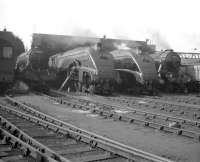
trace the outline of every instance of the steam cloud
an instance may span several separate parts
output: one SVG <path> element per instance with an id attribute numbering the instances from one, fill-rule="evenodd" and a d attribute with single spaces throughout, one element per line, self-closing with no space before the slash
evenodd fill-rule
<path id="1" fill-rule="evenodd" d="M 114 43 L 114 45 L 117 49 L 122 50 L 126 50 L 130 49 L 127 45 L 127 44 L 122 42 L 121 44 Z"/>
<path id="2" fill-rule="evenodd" d="M 113 31 L 113 36 L 117 39 L 127 40 L 131 40 L 131 37 L 127 34 L 129 33 L 127 33 L 123 30 L 119 28 L 114 28 Z"/>
<path id="3" fill-rule="evenodd" d="M 92 30 L 88 29 L 81 28 L 77 27 L 75 27 L 72 31 L 72 35 L 84 37 L 97 37 L 97 36 Z"/>
<path id="4" fill-rule="evenodd" d="M 155 45 L 156 43 L 157 48 L 160 49 L 170 49 L 170 45 L 166 39 L 159 31 L 151 30 L 149 31 L 148 32 L 148 33 L 150 37 L 151 41 L 152 39 Z"/>

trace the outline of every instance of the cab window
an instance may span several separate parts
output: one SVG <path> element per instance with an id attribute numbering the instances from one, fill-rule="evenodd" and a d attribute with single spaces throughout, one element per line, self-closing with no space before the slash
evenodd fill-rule
<path id="1" fill-rule="evenodd" d="M 2 52 L 2 57 L 8 59 L 12 58 L 13 52 L 12 47 L 3 47 Z"/>

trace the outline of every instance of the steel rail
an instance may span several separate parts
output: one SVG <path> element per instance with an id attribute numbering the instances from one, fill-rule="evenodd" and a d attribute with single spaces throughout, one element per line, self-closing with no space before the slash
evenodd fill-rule
<path id="1" fill-rule="evenodd" d="M 89 132 L 62 121 L 61 121 L 50 116 L 40 112 L 34 109 L 11 98 L 9 98 L 9 100 L 20 107 L 28 112 L 30 112 L 35 115 L 35 116 L 16 111 L 17 115 L 18 113 L 25 115 L 25 116 L 34 120 L 38 120 L 46 125 L 48 125 L 48 128 L 53 128 L 62 133 L 68 134 L 69 133 L 73 135 L 77 139 L 87 143 L 91 143 L 97 147 L 99 147 L 103 149 L 127 158 L 128 159 L 136 160 L 141 159 L 150 161 L 155 162 L 172 162 L 171 160 L 140 150 L 120 143 L 112 140 L 108 138 L 103 137 L 94 133 Z M 5 107 L 10 111 L 15 112 L 12 108 Z M 39 117 L 43 119 L 39 119 L 36 117 Z"/>

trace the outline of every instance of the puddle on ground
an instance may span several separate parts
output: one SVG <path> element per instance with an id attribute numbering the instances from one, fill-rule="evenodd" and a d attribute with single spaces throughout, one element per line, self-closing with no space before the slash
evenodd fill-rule
<path id="1" fill-rule="evenodd" d="M 72 112 L 85 114 L 91 113 L 90 110 L 85 111 L 83 110 L 72 110 Z"/>
<path id="2" fill-rule="evenodd" d="M 129 113 L 129 111 L 121 110 L 113 110 L 117 113 L 123 113 L 121 114 Z"/>
<path id="3" fill-rule="evenodd" d="M 84 114 L 88 114 L 86 116 L 95 118 L 96 116 L 97 118 L 98 114 L 91 114 L 91 111 L 89 110 L 86 111 L 82 110 L 72 110 L 72 112 Z"/>
<path id="4" fill-rule="evenodd" d="M 142 101 L 138 101 L 138 103 L 145 104 L 146 104 L 146 102 L 141 100 Z"/>
<path id="5" fill-rule="evenodd" d="M 58 105 L 59 103 L 58 102 L 54 102 L 53 104 Z"/>
<path id="6" fill-rule="evenodd" d="M 99 116 L 96 114 L 87 114 L 86 116 L 90 117 L 94 117 L 94 118 Z"/>

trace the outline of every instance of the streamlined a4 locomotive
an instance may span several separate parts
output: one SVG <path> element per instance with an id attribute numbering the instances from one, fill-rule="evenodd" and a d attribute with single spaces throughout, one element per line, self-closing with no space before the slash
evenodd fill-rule
<path id="1" fill-rule="evenodd" d="M 60 88 L 74 89 L 76 91 L 92 91 L 95 93 L 108 94 L 112 93 L 113 88 L 113 82 L 115 78 L 114 69 L 113 59 L 109 52 L 103 51 L 101 43 L 97 43 L 97 44 L 93 46 L 81 47 L 70 50 L 63 53 L 59 53 L 49 58 L 49 62 L 50 72 L 54 71 L 57 77 L 57 83 L 61 86 Z"/>
<path id="2" fill-rule="evenodd" d="M 143 52 L 139 50 L 130 49 L 126 49 L 124 50 L 115 50 L 111 52 L 114 58 L 115 66 L 115 70 L 117 73 L 117 87 L 118 87 L 120 91 L 128 91 L 135 92 L 137 93 L 142 91 L 155 92 L 155 87 L 157 80 L 157 74 L 154 61 L 148 54 L 141 53 Z"/>

